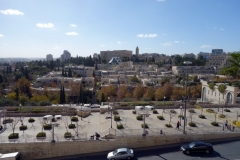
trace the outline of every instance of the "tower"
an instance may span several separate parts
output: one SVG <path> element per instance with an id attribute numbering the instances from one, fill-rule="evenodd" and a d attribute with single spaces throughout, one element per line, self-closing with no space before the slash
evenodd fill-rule
<path id="1" fill-rule="evenodd" d="M 136 49 L 136 53 L 135 51 L 137 58 L 139 55 L 139 49 L 137 45 Z"/>

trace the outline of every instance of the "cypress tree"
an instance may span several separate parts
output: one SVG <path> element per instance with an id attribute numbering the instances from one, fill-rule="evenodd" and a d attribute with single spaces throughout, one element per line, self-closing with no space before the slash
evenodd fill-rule
<path id="1" fill-rule="evenodd" d="M 62 101 L 62 87 L 61 85 L 60 94 L 60 104 L 64 103 Z"/>
<path id="2" fill-rule="evenodd" d="M 62 96 L 63 100 L 63 104 L 67 103 L 65 101 L 65 94 L 64 87 L 63 85 Z"/>

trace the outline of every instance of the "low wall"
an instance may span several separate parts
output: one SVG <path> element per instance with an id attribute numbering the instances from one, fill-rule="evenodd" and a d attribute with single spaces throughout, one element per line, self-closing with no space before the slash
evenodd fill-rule
<path id="1" fill-rule="evenodd" d="M 193 141 L 204 140 L 202 141 L 221 139 L 236 138 L 240 136 L 240 133 L 226 133 L 222 134 L 218 133 L 214 134 L 213 133 L 209 134 L 184 135 L 173 135 L 167 136 L 163 135 L 155 136 L 145 136 L 147 137 L 137 136 L 117 137 L 116 140 L 104 141 L 78 141 L 60 142 L 56 142 L 54 146 L 51 142 L 26 143 L 1 143 L 0 148 L 1 153 L 17 152 L 15 151 L 21 152 L 21 160 L 30 160 L 47 158 L 65 156 L 84 154 L 88 153 L 97 152 L 110 151 L 122 147 L 135 148 L 146 147 L 161 146 L 159 145 L 173 144 Z"/>

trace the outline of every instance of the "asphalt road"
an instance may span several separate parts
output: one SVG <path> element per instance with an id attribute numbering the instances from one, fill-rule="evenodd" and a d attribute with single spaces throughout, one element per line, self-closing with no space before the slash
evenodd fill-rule
<path id="1" fill-rule="evenodd" d="M 135 154 L 135 158 L 132 160 L 193 160 L 198 159 L 219 160 L 240 160 L 240 140 L 233 140 L 235 141 L 221 142 L 211 142 L 213 145 L 215 151 L 214 152 L 210 154 L 200 153 L 187 155 L 183 154 L 180 150 L 180 146 L 173 146 L 165 148 L 158 148 L 138 149 L 134 150 Z M 73 156 L 69 157 L 65 157 L 57 158 L 59 160 L 107 160 L 107 153 L 98 153 L 100 154 L 91 155 L 93 154 L 85 155 Z M 51 159 L 54 160 L 56 159 Z"/>

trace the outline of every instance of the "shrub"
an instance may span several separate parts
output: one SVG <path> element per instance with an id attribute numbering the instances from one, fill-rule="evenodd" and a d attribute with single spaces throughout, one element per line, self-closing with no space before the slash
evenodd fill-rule
<path id="1" fill-rule="evenodd" d="M 147 124 L 145 124 L 145 128 L 149 128 Z M 144 124 L 141 124 L 141 127 L 144 128 Z"/>
<path id="2" fill-rule="evenodd" d="M 118 115 L 119 114 L 117 110 L 114 110 L 113 113 L 114 115 Z"/>
<path id="3" fill-rule="evenodd" d="M 30 119 L 29 117 L 28 122 L 31 123 L 35 122 L 35 119 L 31 118 Z"/>
<path id="4" fill-rule="evenodd" d="M 44 124 L 43 128 L 44 126 L 44 130 L 51 130 L 52 129 L 52 125 L 50 124 Z"/>
<path id="5" fill-rule="evenodd" d="M 214 113 L 214 110 L 212 109 L 206 109 L 206 112 L 210 113 Z"/>
<path id="6" fill-rule="evenodd" d="M 192 113 L 196 113 L 194 109 L 189 109 L 188 112 Z"/>
<path id="7" fill-rule="evenodd" d="M 71 132 L 65 132 L 64 134 L 64 138 L 68 138 L 72 137 L 72 136 Z"/>
<path id="8" fill-rule="evenodd" d="M 19 134 L 17 133 L 11 133 L 8 137 L 8 139 L 15 139 L 19 138 Z"/>
<path id="9" fill-rule="evenodd" d="M 46 137 L 46 133 L 44 132 L 40 132 L 36 135 L 37 139 L 39 137 Z"/>
<path id="10" fill-rule="evenodd" d="M 51 121 L 53 122 L 55 122 L 58 121 L 54 118 L 53 117 Z"/>
<path id="11" fill-rule="evenodd" d="M 117 127 L 117 129 L 123 129 L 124 128 L 122 124 L 118 124 Z"/>
<path id="12" fill-rule="evenodd" d="M 164 117 L 162 116 L 158 116 L 156 117 L 160 120 L 164 120 Z"/>
<path id="13" fill-rule="evenodd" d="M 170 113 L 174 114 L 178 113 L 174 110 L 170 110 Z"/>
<path id="14" fill-rule="evenodd" d="M 226 116 L 222 114 L 218 115 L 219 118 L 225 118 Z"/>
<path id="15" fill-rule="evenodd" d="M 21 126 L 18 128 L 21 130 L 27 130 L 27 126 L 25 125 Z"/>
<path id="16" fill-rule="evenodd" d="M 189 122 L 188 125 L 192 127 L 196 127 L 196 124 L 193 122 Z"/>
<path id="17" fill-rule="evenodd" d="M 120 121 L 120 116 L 114 116 L 114 121 Z"/>
<path id="18" fill-rule="evenodd" d="M 215 84 L 216 83 L 212 82 L 210 84 L 209 82 L 209 87 L 212 91 L 214 88 Z"/>
<path id="19" fill-rule="evenodd" d="M 132 111 L 133 114 L 137 114 L 136 113 L 135 109 L 134 111 Z"/>
<path id="20" fill-rule="evenodd" d="M 158 114 L 158 111 L 157 110 L 153 110 L 153 114 Z"/>
<path id="21" fill-rule="evenodd" d="M 43 112 L 43 109 L 41 108 L 33 108 L 32 111 L 32 113 L 39 113 Z"/>
<path id="22" fill-rule="evenodd" d="M 76 128 L 75 124 L 69 124 L 68 128 L 69 126 L 69 129 L 72 129 Z"/>
<path id="23" fill-rule="evenodd" d="M 78 117 L 73 117 L 72 116 L 71 121 L 76 122 L 78 122 L 78 120 L 79 122 Z"/>
<path id="24" fill-rule="evenodd" d="M 178 118 L 184 118 L 184 116 L 182 115 L 178 115 Z"/>
<path id="25" fill-rule="evenodd" d="M 53 104 L 49 101 L 40 101 L 39 104 L 41 106 L 51 106 Z"/>
<path id="26" fill-rule="evenodd" d="M 139 120 L 143 120 L 143 117 L 141 116 L 136 116 L 136 119 Z"/>
<path id="27" fill-rule="evenodd" d="M 172 128 L 172 125 L 170 124 L 165 124 L 166 127 L 171 128 Z"/>
<path id="28" fill-rule="evenodd" d="M 19 108 L 17 107 L 10 107 L 6 109 L 8 110 L 6 111 L 18 111 Z"/>
<path id="29" fill-rule="evenodd" d="M 198 117 L 202 119 L 206 119 L 207 118 L 203 115 L 199 115 Z"/>
<path id="30" fill-rule="evenodd" d="M 211 122 L 211 125 L 215 126 L 219 126 L 220 125 L 216 122 Z"/>
<path id="31" fill-rule="evenodd" d="M 233 123 L 235 126 L 237 121 L 235 119 L 232 123 Z"/>
<path id="32" fill-rule="evenodd" d="M 225 112 L 230 112 L 230 110 L 228 109 L 224 109 Z"/>
<path id="33" fill-rule="evenodd" d="M 224 93 L 227 87 L 225 84 L 221 84 L 218 86 L 218 90 L 220 93 Z"/>

